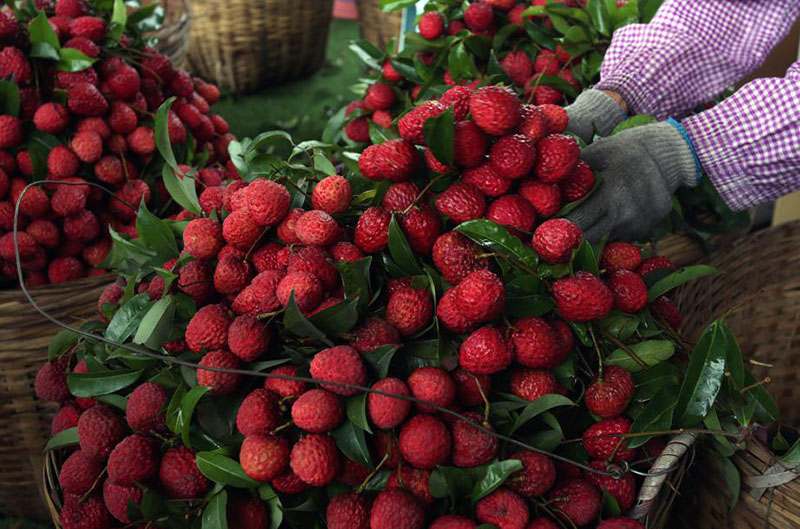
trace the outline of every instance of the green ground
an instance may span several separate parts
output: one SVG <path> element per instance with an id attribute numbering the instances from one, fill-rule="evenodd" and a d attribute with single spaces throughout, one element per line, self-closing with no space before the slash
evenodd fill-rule
<path id="1" fill-rule="evenodd" d="M 278 86 L 267 87 L 257 94 L 223 98 L 213 109 L 228 121 L 232 131 L 238 138 L 253 137 L 261 132 L 277 129 L 288 130 L 296 141 L 320 138 L 323 127 L 331 114 L 354 97 L 347 88 L 355 82 L 361 72 L 360 62 L 348 48 L 348 43 L 358 37 L 358 23 L 351 21 L 333 20 L 327 51 L 327 60 L 322 69 L 311 76 Z"/>

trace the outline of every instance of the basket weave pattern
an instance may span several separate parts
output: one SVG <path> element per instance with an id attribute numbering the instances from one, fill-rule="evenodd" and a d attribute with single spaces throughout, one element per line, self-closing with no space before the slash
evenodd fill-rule
<path id="1" fill-rule="evenodd" d="M 189 63 L 193 72 L 209 81 L 213 81 L 222 89 L 239 93 L 252 91 L 264 85 L 288 81 L 310 74 L 320 68 L 324 62 L 329 28 L 332 15 L 332 0 L 269 0 L 249 1 L 193 0 L 190 36 Z"/>
<path id="2" fill-rule="evenodd" d="M 185 68 L 189 44 L 189 34 L 191 19 L 191 12 L 189 0 L 159 0 L 158 2 L 164 9 L 164 19 L 162 27 L 148 35 L 159 39 L 155 47 L 160 53 L 168 56 L 176 68 Z"/>
<path id="3" fill-rule="evenodd" d="M 41 501 L 39 480 L 44 459 L 42 450 L 50 434 L 51 418 L 57 406 L 37 399 L 34 393 L 34 381 L 37 371 L 47 359 L 47 351 L 50 340 L 60 329 L 43 318 L 33 308 L 19 290 L 0 292 L 0 395 L 0 512 L 9 515 L 23 515 L 30 518 L 46 519 L 49 515 Z M 112 280 L 112 276 L 100 276 L 63 284 L 43 286 L 32 290 L 33 297 L 43 309 L 65 322 L 77 324 L 96 314 L 97 300 L 105 286 Z"/>
<path id="4" fill-rule="evenodd" d="M 357 0 L 357 4 L 359 12 L 359 19 L 362 38 L 376 45 L 381 49 L 384 49 L 390 39 L 398 35 L 402 17 L 402 11 L 390 12 L 389 13 L 381 11 L 378 0 Z"/>

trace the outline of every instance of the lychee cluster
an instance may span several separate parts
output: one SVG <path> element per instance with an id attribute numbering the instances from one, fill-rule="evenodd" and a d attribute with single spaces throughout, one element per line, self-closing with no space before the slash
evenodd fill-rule
<path id="1" fill-rule="evenodd" d="M 76 62 L 61 66 L 35 50 L 27 25 L 35 24 L 23 9 L 15 13 L 3 6 L 0 38 L 0 77 L 10 79 L 19 97 L 19 112 L 0 116 L 0 278 L 17 279 L 13 229 L 15 206 L 19 203 L 17 244 L 26 286 L 65 282 L 106 272 L 102 267 L 111 247 L 109 227 L 130 238 L 137 237 L 136 212 L 141 203 L 154 207 L 165 204 L 169 198 L 161 179 L 162 158 L 157 152 L 152 115 L 167 98 L 176 97 L 168 121 L 169 137 L 174 146 L 186 146 L 184 150 L 209 154 L 205 169 L 200 170 L 199 186 L 216 185 L 237 172 L 225 166 L 228 160 L 227 145 L 233 138 L 223 117 L 210 113 L 210 108 L 219 98 L 218 88 L 174 67 L 169 58 L 144 45 L 141 33 L 132 24 L 120 35 L 111 26 L 111 6 L 106 12 L 80 0 L 39 1 L 40 15 L 61 50 L 77 56 Z M 62 182 L 26 189 L 30 182 L 41 180 Z M 107 192 L 86 183 L 103 185 Z"/>

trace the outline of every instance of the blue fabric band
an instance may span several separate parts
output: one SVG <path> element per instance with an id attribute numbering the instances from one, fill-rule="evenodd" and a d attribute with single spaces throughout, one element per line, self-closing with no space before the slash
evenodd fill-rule
<path id="1" fill-rule="evenodd" d="M 679 122 L 672 118 L 668 118 L 666 122 L 674 126 L 682 136 L 689 147 L 694 159 L 696 170 L 696 181 L 699 183 L 702 177 L 702 167 L 696 149 L 687 132 Z"/>

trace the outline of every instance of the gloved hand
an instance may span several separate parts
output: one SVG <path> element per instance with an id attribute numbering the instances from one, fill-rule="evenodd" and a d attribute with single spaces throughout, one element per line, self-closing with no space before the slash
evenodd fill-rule
<path id="1" fill-rule="evenodd" d="M 610 137 L 600 139 L 583 150 L 581 157 L 602 179 L 601 184 L 588 199 L 569 214 L 568 218 L 580 226 L 589 241 L 595 242 L 609 232 L 612 239 L 635 240 L 640 238 L 662 218 L 670 212 L 672 207 L 672 194 L 680 185 L 693 186 L 697 184 L 700 168 L 689 137 L 682 134 L 676 123 L 662 122 L 629 129 Z"/>
<path id="2" fill-rule="evenodd" d="M 595 132 L 601 136 L 608 136 L 617 124 L 625 120 L 627 116 L 618 102 L 604 91 L 590 89 L 580 94 L 573 104 L 566 107 L 569 118 L 567 130 L 577 135 L 587 144 L 591 142 Z"/>

